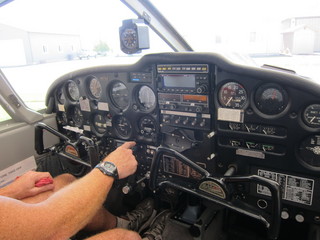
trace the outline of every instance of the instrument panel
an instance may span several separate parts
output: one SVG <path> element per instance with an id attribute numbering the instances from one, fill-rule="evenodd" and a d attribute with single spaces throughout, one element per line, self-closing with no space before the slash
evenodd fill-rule
<path id="1" fill-rule="evenodd" d="M 99 143 L 101 158 L 123 141 L 132 140 L 137 141 L 137 159 L 139 163 L 139 174 L 143 176 L 150 166 L 155 149 L 159 146 L 165 146 L 181 153 L 212 174 L 223 175 L 231 165 L 235 166 L 239 175 L 255 174 L 278 181 L 283 191 L 283 204 L 291 211 L 302 211 L 311 222 L 314 212 L 320 212 L 319 192 L 317 188 L 319 182 L 318 177 L 320 170 L 320 85 L 290 73 L 279 72 L 265 69 L 248 67 L 232 64 L 217 54 L 177 53 L 149 55 L 145 56 L 134 65 L 103 66 L 73 73 L 71 79 L 69 74 L 57 80 L 50 88 L 47 97 L 47 103 L 53 102 L 53 111 L 57 113 L 59 131 L 70 131 L 70 127 L 76 128 Z M 198 178 L 198 173 L 183 164 L 173 157 L 166 155 L 162 166 L 162 176 L 189 182 Z M 262 199 L 268 203 L 268 192 L 261 186 L 238 186 L 248 197 L 248 201 L 258 202 Z"/>

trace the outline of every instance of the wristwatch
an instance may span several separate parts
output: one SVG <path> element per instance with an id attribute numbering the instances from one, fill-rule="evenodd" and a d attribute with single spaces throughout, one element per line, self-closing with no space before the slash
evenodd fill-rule
<path id="1" fill-rule="evenodd" d="M 114 178 L 114 179 L 118 179 L 118 173 L 117 168 L 112 162 L 104 161 L 106 162 L 101 162 L 98 164 L 97 164 L 95 168 L 97 168 L 104 174 L 108 176 L 110 176 Z"/>

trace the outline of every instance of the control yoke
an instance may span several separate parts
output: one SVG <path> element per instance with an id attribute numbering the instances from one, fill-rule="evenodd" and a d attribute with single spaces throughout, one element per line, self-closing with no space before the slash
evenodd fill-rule
<path id="1" fill-rule="evenodd" d="M 87 137 L 81 135 L 78 139 L 74 142 L 66 136 L 49 126 L 44 123 L 40 122 L 35 124 L 35 148 L 36 152 L 40 155 L 51 151 L 56 153 L 72 161 L 79 163 L 88 167 L 93 168 L 99 161 L 98 154 L 94 144 L 93 140 Z M 44 149 L 43 134 L 44 129 L 45 130 L 58 137 L 65 143 L 63 144 L 76 148 L 76 146 L 80 144 L 84 144 L 89 158 L 89 163 L 83 160 L 79 157 L 73 154 L 66 154 L 62 149 L 57 146 L 52 147 Z"/>
<path id="2" fill-rule="evenodd" d="M 225 175 L 221 177 L 214 176 L 177 151 L 161 146 L 157 148 L 157 149 L 152 162 L 150 180 L 150 188 L 155 191 L 158 187 L 169 186 L 197 196 L 204 199 L 211 201 L 235 211 L 253 218 L 256 219 L 264 224 L 268 231 L 268 235 L 270 239 L 277 239 L 279 234 L 281 218 L 280 219 L 281 205 L 281 197 L 279 184 L 276 182 L 256 175 L 242 176 L 230 176 L 234 172 L 234 168 L 229 169 Z M 271 215 L 236 198 L 233 197 L 232 187 L 227 187 L 230 185 L 235 183 L 254 183 L 266 186 L 271 191 L 272 206 Z M 173 181 L 169 178 L 162 178 L 158 176 L 161 165 L 161 161 L 163 154 L 174 156 L 182 162 L 201 174 L 202 178 L 197 182 L 194 188 L 192 188 L 177 181 Z"/>

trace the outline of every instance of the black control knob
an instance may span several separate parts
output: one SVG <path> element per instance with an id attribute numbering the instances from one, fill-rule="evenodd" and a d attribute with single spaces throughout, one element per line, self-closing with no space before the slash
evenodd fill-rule
<path id="1" fill-rule="evenodd" d="M 171 110 L 175 110 L 177 107 L 177 105 L 176 104 L 173 104 L 169 105 L 169 107 Z"/>
<path id="2" fill-rule="evenodd" d="M 207 92 L 208 88 L 207 85 L 203 84 L 204 85 L 200 85 L 196 90 L 196 92 L 200 94 L 203 93 Z"/>
<path id="3" fill-rule="evenodd" d="M 185 125 L 189 122 L 189 118 L 187 116 L 186 118 L 183 122 L 184 126 Z"/>
<path id="4" fill-rule="evenodd" d="M 194 119 L 191 123 L 192 126 L 195 126 L 197 123 L 197 119 Z"/>
<path id="5" fill-rule="evenodd" d="M 205 119 L 204 118 L 200 124 L 201 127 L 204 127 L 206 123 Z"/>
<path id="6" fill-rule="evenodd" d="M 180 123 L 181 119 L 179 116 L 176 120 L 175 118 L 175 123 L 178 124 Z"/>

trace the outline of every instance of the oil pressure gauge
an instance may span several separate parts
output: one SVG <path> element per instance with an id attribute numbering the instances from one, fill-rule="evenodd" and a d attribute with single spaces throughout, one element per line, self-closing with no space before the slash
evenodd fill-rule
<path id="1" fill-rule="evenodd" d="M 311 127 L 318 128 L 320 127 L 320 104 L 314 104 L 310 105 L 304 110 L 303 115 L 303 119 L 306 124 Z"/>

